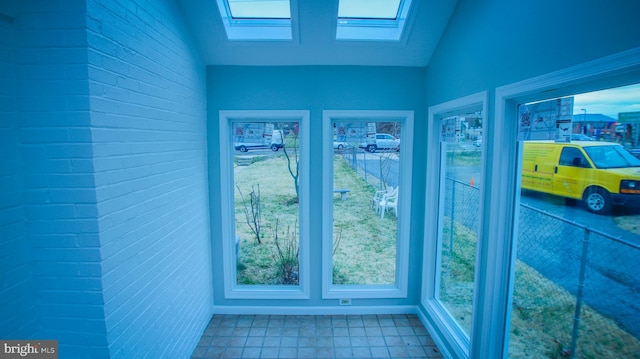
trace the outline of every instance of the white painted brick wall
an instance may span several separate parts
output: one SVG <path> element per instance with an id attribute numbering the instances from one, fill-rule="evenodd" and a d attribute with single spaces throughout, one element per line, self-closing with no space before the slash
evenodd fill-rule
<path id="1" fill-rule="evenodd" d="M 75 358 L 108 356 L 102 292 L 102 274 L 93 164 L 93 149 L 90 124 L 86 37 L 86 7 L 82 0 L 49 1 L 26 0 L 19 2 L 14 24 L 16 35 L 16 71 L 18 78 L 15 88 L 18 131 L 13 138 L 18 140 L 22 186 L 21 198 L 28 236 L 30 267 L 33 272 L 38 313 L 38 330 L 32 337 L 43 339 L 57 339 L 60 344 L 61 357 Z"/>
<path id="2" fill-rule="evenodd" d="M 100 230 L 104 294 L 110 352 L 113 357 L 131 358 L 136 357 L 170 358 L 189 357 L 212 314 L 211 259 L 209 237 L 206 143 L 205 71 L 176 6 L 172 1 L 112 1 L 90 0 L 87 5 L 88 21 L 90 101 L 96 190 Z"/>
<path id="3" fill-rule="evenodd" d="M 0 337 L 58 339 L 62 357 L 124 357 L 177 358 L 190 356 L 212 314 L 212 283 L 207 184 L 205 69 L 173 1 L 75 0 L 0 0 L 0 14 L 7 5 L 15 9 L 15 19 L 0 15 L 0 173 Z"/>
<path id="4" fill-rule="evenodd" d="M 37 329 L 37 307 L 34 299 L 36 295 L 31 249 L 26 228 L 25 214 L 21 199 L 22 181 L 20 162 L 16 100 L 16 70 L 15 13 L 8 3 L 0 3 L 0 338 L 29 338 L 35 336 Z"/>

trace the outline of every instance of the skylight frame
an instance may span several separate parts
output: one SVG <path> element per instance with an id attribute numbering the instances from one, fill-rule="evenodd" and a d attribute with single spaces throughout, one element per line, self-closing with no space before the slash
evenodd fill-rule
<path id="1" fill-rule="evenodd" d="M 220 14 L 228 39 L 234 41 L 292 41 L 294 32 L 293 17 L 296 0 L 289 0 L 289 18 L 285 18 L 233 17 L 228 0 L 216 0 Z"/>
<path id="2" fill-rule="evenodd" d="M 359 41 L 384 41 L 397 42 L 402 40 L 405 27 L 406 27 L 412 0 L 400 0 L 397 14 L 395 19 L 371 18 L 361 17 L 337 17 L 336 36 L 336 40 Z"/>

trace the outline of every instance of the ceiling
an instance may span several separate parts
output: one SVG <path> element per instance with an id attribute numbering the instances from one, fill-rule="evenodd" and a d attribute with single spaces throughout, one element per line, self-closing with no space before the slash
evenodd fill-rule
<path id="1" fill-rule="evenodd" d="M 426 67 L 456 5 L 457 0 L 413 0 L 406 27 L 400 42 L 361 41 L 335 40 L 338 4 L 338 0 L 291 0 L 294 35 L 294 41 L 229 41 L 215 0 L 179 0 L 180 6 L 200 48 L 204 61 L 208 65 L 277 66 L 322 65 L 406 66 L 415 67 Z"/>

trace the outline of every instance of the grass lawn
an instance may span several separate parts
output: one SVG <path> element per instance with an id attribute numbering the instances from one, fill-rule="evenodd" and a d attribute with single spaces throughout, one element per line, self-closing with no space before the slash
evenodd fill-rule
<path id="1" fill-rule="evenodd" d="M 278 221 L 278 238 L 287 238 L 297 231 L 298 213 L 299 205 L 297 201 L 293 179 L 288 172 L 286 158 L 282 153 L 270 156 L 254 157 L 253 163 L 248 166 L 236 166 L 234 174 L 235 182 L 234 195 L 235 209 L 236 234 L 240 239 L 240 247 L 237 276 L 239 284 L 282 284 L 276 268 L 275 226 Z M 339 195 L 334 195 L 334 241 L 335 252 L 334 259 L 334 284 L 395 284 L 396 235 L 397 221 L 392 211 L 382 219 L 376 215 L 370 203 L 376 188 L 366 183 L 339 155 L 334 160 L 335 188 L 350 188 L 346 201 L 341 201 Z M 251 213 L 250 192 L 258 193 L 258 185 L 260 190 L 261 214 L 260 245 L 246 221 L 244 199 L 247 210 Z M 294 240 L 297 244 L 297 233 Z"/>
<path id="2" fill-rule="evenodd" d="M 509 358 L 561 358 L 568 357 L 563 350 L 569 349 L 575 308 L 575 297 L 564 289 L 559 287 L 523 262 L 516 260 L 516 280 L 514 292 L 509 351 Z M 469 328 L 471 324 L 471 304 L 469 300 L 473 288 L 467 284 L 474 279 L 469 276 L 473 273 L 471 265 L 475 260 L 476 236 L 465 227 L 455 223 L 454 253 L 449 262 L 443 262 L 443 275 L 447 276 L 450 283 L 457 283 L 458 285 L 441 288 L 441 300 L 446 303 L 446 307 L 463 328 Z M 577 358 L 637 358 L 640 353 L 640 341 L 622 329 L 614 322 L 604 317 L 587 305 L 583 305 L 578 337 Z M 443 250 L 448 250 L 447 246 L 443 242 Z"/>

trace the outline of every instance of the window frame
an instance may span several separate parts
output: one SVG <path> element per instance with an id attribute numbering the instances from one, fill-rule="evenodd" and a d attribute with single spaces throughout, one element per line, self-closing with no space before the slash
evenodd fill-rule
<path id="1" fill-rule="evenodd" d="M 323 138 L 322 213 L 323 242 L 322 247 L 322 299 L 358 298 L 407 298 L 408 284 L 409 251 L 411 222 L 411 195 L 413 148 L 414 118 L 414 111 L 364 110 L 324 110 L 323 115 Z M 333 183 L 334 179 L 333 162 L 334 154 L 333 143 L 333 121 L 346 121 L 354 122 L 401 122 L 402 144 L 400 148 L 400 174 L 399 183 L 402 193 L 402 199 L 399 203 L 398 210 L 399 214 L 396 241 L 396 283 L 392 285 L 333 285 L 332 249 L 333 243 Z"/>
<path id="2" fill-rule="evenodd" d="M 428 114 L 428 137 L 426 142 L 427 152 L 427 173 L 437 174 L 437 180 L 428 180 L 436 176 L 428 177 L 426 185 L 425 199 L 424 236 L 425 242 L 423 254 L 422 284 L 421 303 L 427 313 L 431 316 L 433 323 L 438 329 L 457 357 L 468 357 L 470 349 L 470 339 L 464 331 L 452 317 L 442 303 L 436 299 L 439 291 L 441 271 L 440 253 L 442 248 L 442 229 L 443 223 L 445 178 L 442 174 L 442 164 L 446 155 L 443 149 L 444 144 L 441 142 L 440 119 L 462 113 L 482 111 L 483 115 L 483 143 L 481 144 L 482 154 L 482 178 L 486 178 L 486 143 L 484 136 L 487 132 L 487 113 L 488 93 L 485 91 L 429 107 Z M 475 312 L 477 285 L 478 287 L 478 271 L 474 272 L 474 283 L 472 313 Z M 476 262 L 480 252 L 482 233 L 482 224 L 478 230 L 478 235 L 476 247 Z M 480 195 L 481 205 L 485 199 L 485 192 L 484 187 Z M 483 223 L 482 209 L 479 214 L 479 223 Z M 434 198 L 438 198 L 436 205 L 437 210 L 433 211 Z M 472 329 L 474 319 L 472 317 Z"/>
<path id="3" fill-rule="evenodd" d="M 487 164 L 487 169 L 492 174 L 487 179 L 487 188 L 502 188 L 488 196 L 482 208 L 487 215 L 482 221 L 487 230 L 483 232 L 483 241 L 493 240 L 492 245 L 483 247 L 477 269 L 483 280 L 479 287 L 476 297 L 480 304 L 474 310 L 474 319 L 472 323 L 471 352 L 473 357 L 507 357 L 515 274 L 515 269 L 520 199 L 520 183 L 522 143 L 517 141 L 517 104 L 537 101 L 632 84 L 640 82 L 640 48 L 635 48 L 626 51 L 532 78 L 496 88 L 495 93 L 495 114 L 491 130 L 486 132 L 489 136 L 487 158 L 491 159 Z"/>
<path id="4" fill-rule="evenodd" d="M 309 227 L 310 220 L 309 209 L 309 155 L 310 151 L 309 138 L 310 112 L 305 110 L 221 110 L 219 114 L 219 132 L 221 203 L 221 221 L 224 291 L 225 299 L 310 299 Z M 231 125 L 233 121 L 252 122 L 299 122 L 299 157 L 300 165 L 299 186 L 299 285 L 295 286 L 287 285 L 243 285 L 237 284 L 237 263 L 235 253 L 235 222 L 233 194 L 235 193 L 234 184 L 233 157 L 234 152 Z"/>
<path id="5" fill-rule="evenodd" d="M 297 42 L 297 35 L 298 21 L 296 16 L 298 7 L 297 0 L 290 0 L 290 18 L 243 18 L 233 17 L 227 0 L 216 0 L 217 7 L 229 41 L 278 41 Z"/>
<path id="6" fill-rule="evenodd" d="M 372 18 L 362 18 L 340 17 L 336 16 L 336 40 L 341 41 L 383 41 L 400 42 L 407 31 L 404 31 L 407 27 L 413 0 L 401 0 L 396 17 L 392 19 Z"/>

